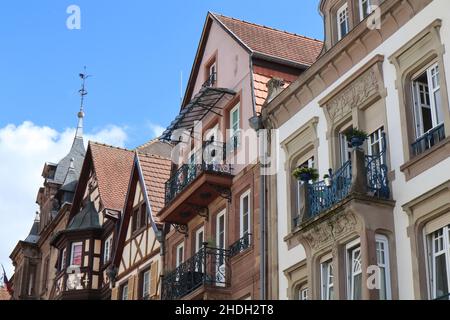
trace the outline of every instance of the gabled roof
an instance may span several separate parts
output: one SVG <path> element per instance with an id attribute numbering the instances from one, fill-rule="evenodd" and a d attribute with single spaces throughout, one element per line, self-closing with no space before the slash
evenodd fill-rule
<path id="1" fill-rule="evenodd" d="M 106 208 L 114 210 L 121 211 L 123 208 L 127 191 L 133 163 L 134 153 L 129 150 L 98 143 L 94 142 L 89 142 L 89 147 L 91 151 L 93 165 L 97 179 L 100 196 L 103 206 Z"/>
<path id="2" fill-rule="evenodd" d="M 89 173 L 93 170 L 95 174 L 97 181 L 100 199 L 104 208 L 117 211 L 122 211 L 124 205 L 134 159 L 134 152 L 129 150 L 95 142 L 90 141 L 88 147 L 76 190 L 70 215 L 71 219 L 79 212 L 80 208 L 88 182 L 89 177 Z"/>
<path id="3" fill-rule="evenodd" d="M 293 33 L 279 30 L 265 26 L 213 13 L 211 14 L 226 27 L 237 39 L 254 52 L 272 57 L 279 58 L 302 65 L 309 66 L 316 60 L 321 51 L 323 45 L 322 41 Z"/>
<path id="4" fill-rule="evenodd" d="M 140 175 L 145 187 L 145 194 L 148 198 L 150 205 L 153 220 L 157 223 L 159 222 L 156 217 L 158 212 L 165 206 L 165 182 L 170 179 L 171 169 L 171 161 L 172 160 L 155 155 L 151 155 L 139 152 L 136 153 L 139 167 Z"/>
<path id="5" fill-rule="evenodd" d="M 311 65 L 319 55 L 324 42 L 318 40 L 252 23 L 209 12 L 208 12 L 193 64 L 182 104 L 182 108 L 188 104 L 194 94 L 194 83 L 199 71 L 200 64 L 213 21 L 215 21 L 236 41 L 250 54 L 253 54 L 255 58 L 266 60 L 291 67 L 303 70 Z"/>

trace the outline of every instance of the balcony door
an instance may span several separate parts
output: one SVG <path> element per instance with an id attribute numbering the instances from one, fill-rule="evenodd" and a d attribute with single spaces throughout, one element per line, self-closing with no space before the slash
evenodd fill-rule
<path id="1" fill-rule="evenodd" d="M 196 231 L 195 242 L 195 252 L 196 254 L 200 252 L 203 247 L 204 239 L 204 226 L 203 226 Z M 203 272 L 203 256 L 199 256 L 198 259 L 195 259 L 195 271 L 198 272 Z"/>
<path id="2" fill-rule="evenodd" d="M 339 140 L 340 154 L 341 166 L 343 166 L 347 161 L 351 160 L 351 147 L 349 142 L 346 136 L 346 133 L 352 129 L 351 127 L 346 129 L 346 130 L 339 133 Z"/>
<path id="3" fill-rule="evenodd" d="M 216 255 L 216 277 L 215 282 L 217 286 L 225 286 L 225 277 L 226 273 L 225 262 L 226 235 L 226 210 L 223 210 L 217 215 L 216 220 L 216 246 L 217 250 Z"/>

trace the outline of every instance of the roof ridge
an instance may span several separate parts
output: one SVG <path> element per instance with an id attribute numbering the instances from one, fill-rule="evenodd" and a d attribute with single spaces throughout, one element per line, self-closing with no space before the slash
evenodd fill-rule
<path id="1" fill-rule="evenodd" d="M 102 143 L 90 140 L 89 143 L 89 144 L 93 144 L 98 146 L 105 147 L 112 149 L 117 149 L 123 151 L 132 152 L 134 151 L 126 148 L 111 145 L 104 143 Z"/>
<path id="2" fill-rule="evenodd" d="M 292 32 L 287 31 L 264 25 L 236 18 L 227 16 L 220 14 L 211 12 L 211 14 L 215 15 L 215 16 L 227 18 L 236 21 L 241 22 L 258 27 L 264 28 L 270 30 L 279 32 L 303 38 L 307 40 L 323 43 L 323 41 L 318 39 L 299 34 Z"/>
<path id="3" fill-rule="evenodd" d="M 137 156 L 142 155 L 150 157 L 157 158 L 165 160 L 170 160 L 171 162 L 171 158 L 168 158 L 155 154 L 144 152 L 137 150 L 136 149 L 136 153 L 139 155 Z"/>

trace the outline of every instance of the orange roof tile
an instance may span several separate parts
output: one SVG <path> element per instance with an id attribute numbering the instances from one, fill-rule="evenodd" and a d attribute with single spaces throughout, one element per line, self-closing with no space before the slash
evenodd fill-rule
<path id="1" fill-rule="evenodd" d="M 89 146 L 91 150 L 93 160 L 93 164 L 97 179 L 100 196 L 102 202 L 105 208 L 119 211 L 123 209 L 130 179 L 134 158 L 134 152 L 124 149 L 94 142 L 89 142 Z"/>
<path id="2" fill-rule="evenodd" d="M 308 66 L 314 63 L 321 51 L 323 45 L 322 41 L 299 35 L 244 21 L 217 14 L 213 14 L 218 20 L 248 47 L 254 51 L 267 55 L 280 58 Z"/>
<path id="3" fill-rule="evenodd" d="M 157 155 L 151 155 L 140 152 L 138 152 L 138 158 L 147 194 L 149 198 L 152 214 L 155 222 L 159 223 L 157 217 L 157 213 L 165 206 L 165 182 L 170 178 L 171 170 L 171 159 L 164 158 Z"/>

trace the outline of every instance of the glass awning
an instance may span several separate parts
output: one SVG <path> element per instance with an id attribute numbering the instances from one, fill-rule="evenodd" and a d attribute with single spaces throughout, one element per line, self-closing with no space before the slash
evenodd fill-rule
<path id="1" fill-rule="evenodd" d="M 189 130 L 191 135 L 197 121 L 203 120 L 207 114 L 211 112 L 221 116 L 220 109 L 217 105 L 222 98 L 227 97 L 231 97 L 237 94 L 233 91 L 228 89 L 205 86 L 204 85 L 194 97 L 180 112 L 176 118 L 171 123 L 168 128 L 164 131 L 159 140 L 171 141 L 173 132 L 178 129 Z"/>

